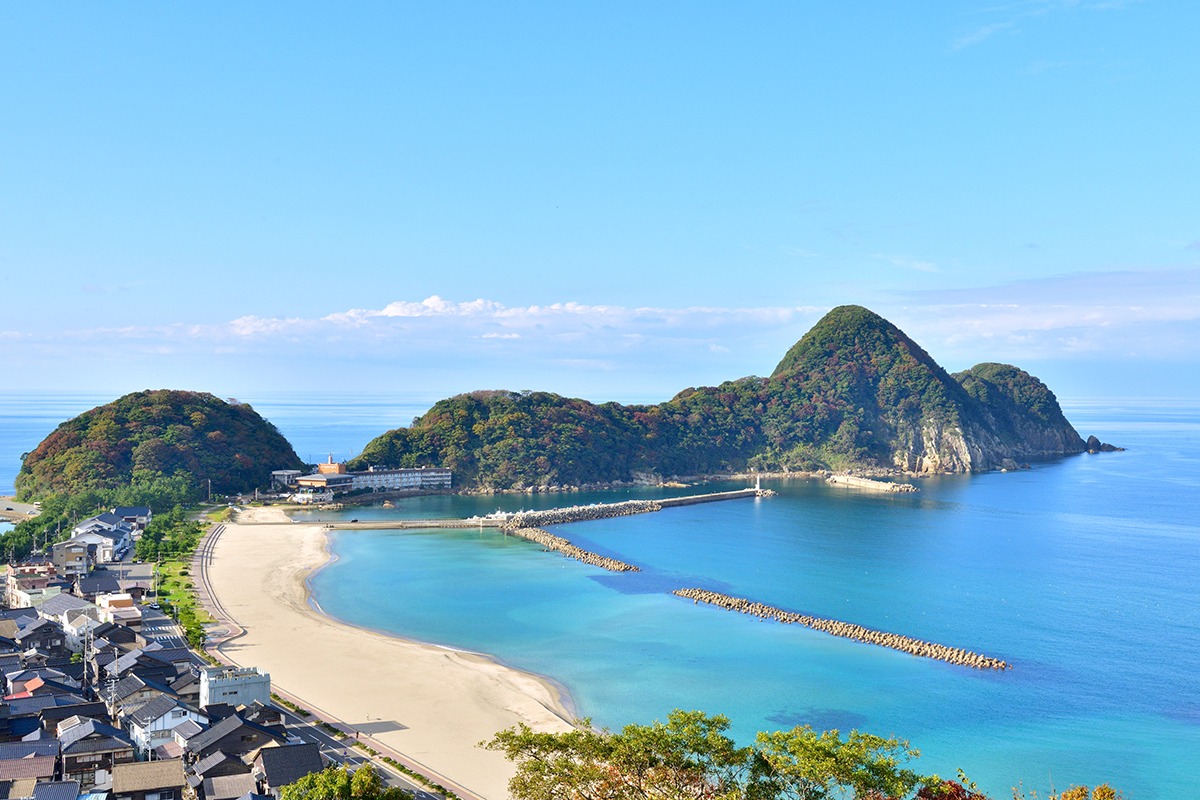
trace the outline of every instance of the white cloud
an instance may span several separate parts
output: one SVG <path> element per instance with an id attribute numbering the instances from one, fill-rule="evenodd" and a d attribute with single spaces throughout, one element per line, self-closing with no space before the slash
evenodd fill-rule
<path id="1" fill-rule="evenodd" d="M 828 308 L 808 306 L 620 306 L 572 302 L 510 305 L 487 299 L 455 301 L 435 296 L 418 301 L 396 300 L 374 308 L 356 308 L 308 318 L 244 316 L 222 323 L 84 328 L 49 332 L 0 332 L 0 358 L 28 370 L 104 371 L 165 385 L 182 373 L 208 383 L 240 376 L 230 389 L 249 379 L 284 388 L 337 374 L 340 386 L 373 386 L 381 380 L 458 392 L 483 387 L 530 387 L 609 398 L 616 394 L 674 393 L 680 386 L 710 384 L 751 374 L 768 374 L 782 355 Z M 959 369 L 981 361 L 1008 361 L 1019 365 L 1036 360 L 1200 360 L 1200 268 L 1165 271 L 1089 273 L 963 289 L 907 292 L 885 296 L 871 308 L 895 323 L 948 368 Z"/>
<path id="2" fill-rule="evenodd" d="M 892 316 L 910 335 L 936 353 L 976 359 L 1005 360 L 1103 355 L 1115 358 L 1193 358 L 1200 354 L 1200 270 L 1135 271 L 1078 274 L 971 289 L 910 292 L 902 295 L 905 305 Z"/>
<path id="3" fill-rule="evenodd" d="M 935 273 L 939 272 L 937 265 L 931 262 L 906 256 L 896 255 L 875 254 L 875 258 L 885 261 L 899 267 L 912 270 L 931 273 Z"/>

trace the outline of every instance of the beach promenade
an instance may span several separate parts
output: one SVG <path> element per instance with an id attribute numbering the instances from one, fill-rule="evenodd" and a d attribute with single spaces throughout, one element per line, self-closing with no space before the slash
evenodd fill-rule
<path id="1" fill-rule="evenodd" d="M 573 715 L 556 688 L 545 679 L 500 665 L 489 657 L 407 640 L 352 626 L 327 617 L 311 606 L 306 580 L 327 561 L 326 532 L 321 525 L 292 524 L 280 510 L 248 509 L 225 527 L 197 561 L 209 606 L 228 632 L 210 650 L 233 664 L 258 667 L 271 675 L 273 688 L 348 730 L 370 735 L 370 745 L 400 754 L 399 759 L 464 797 L 504 800 L 514 768 L 502 755 L 475 746 L 501 730 L 522 722 L 539 731 L 569 731 Z"/>

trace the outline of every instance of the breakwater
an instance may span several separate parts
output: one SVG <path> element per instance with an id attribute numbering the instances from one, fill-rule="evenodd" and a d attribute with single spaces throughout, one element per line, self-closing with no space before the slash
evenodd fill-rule
<path id="1" fill-rule="evenodd" d="M 568 507 L 535 511 L 524 511 L 513 514 L 507 519 L 502 527 L 507 531 L 523 528 L 537 528 L 538 526 L 564 524 L 573 522 L 595 520 L 660 511 L 663 507 L 662 501 L 644 500 L 632 500 L 621 502 Z"/>
<path id="2" fill-rule="evenodd" d="M 556 551 L 587 564 L 616 572 L 635 572 L 640 571 L 638 567 L 582 549 L 572 544 L 567 540 L 540 529 L 527 527 L 515 528 L 505 527 L 504 532 L 537 543 L 550 550 Z"/>
<path id="3" fill-rule="evenodd" d="M 877 630 L 850 623 L 791 612 L 753 601 L 697 588 L 675 589 L 675 595 L 765 619 L 770 619 L 787 624 L 798 624 L 833 635 L 890 648 L 913 655 L 977 669 L 1005 670 L 1012 666 L 1003 660 L 962 649 Z"/>
<path id="4" fill-rule="evenodd" d="M 510 515 L 501 526 L 506 530 L 563 524 L 655 512 L 668 508 L 711 502 L 774 495 L 770 490 L 744 489 L 739 490 L 652 500 L 635 500 L 532 511 L 523 511 Z"/>
<path id="5" fill-rule="evenodd" d="M 677 507 L 702 503 L 739 499 L 747 499 L 762 496 L 770 496 L 776 494 L 771 490 L 767 490 L 748 488 L 746 489 L 711 493 L 672 498 L 666 498 L 655 501 L 663 508 Z"/>
<path id="6" fill-rule="evenodd" d="M 843 486 L 881 493 L 907 493 L 918 492 L 919 488 L 912 484 L 888 482 L 850 475 L 835 474 L 828 477 L 826 482 L 831 485 Z"/>

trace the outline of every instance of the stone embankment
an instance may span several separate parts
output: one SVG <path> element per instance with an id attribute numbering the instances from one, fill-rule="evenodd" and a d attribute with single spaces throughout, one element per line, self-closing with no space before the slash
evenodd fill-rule
<path id="1" fill-rule="evenodd" d="M 621 502 L 532 511 L 519 512 L 510 516 L 503 526 L 506 531 L 522 528 L 534 528 L 538 526 L 564 524 L 574 522 L 596 520 L 659 511 L 663 506 L 660 502 L 647 500 L 632 500 Z"/>
<path id="2" fill-rule="evenodd" d="M 848 487 L 883 493 L 907 493 L 918 492 L 919 488 L 912 484 L 881 481 L 852 475 L 834 474 L 825 479 L 828 484 Z"/>
<path id="3" fill-rule="evenodd" d="M 539 528 L 525 527 L 512 528 L 504 527 L 505 533 L 520 537 L 541 545 L 547 549 L 556 551 L 587 564 L 616 572 L 635 572 L 640 571 L 638 567 L 579 548 L 568 541 Z"/>
<path id="4" fill-rule="evenodd" d="M 787 624 L 798 624 L 844 638 L 891 648 L 914 655 L 978 669 L 1006 670 L 1012 666 L 1003 660 L 961 649 L 876 630 L 849 623 L 790 612 L 760 603 L 696 588 L 685 588 L 673 591 L 675 595 L 714 605 L 723 608 Z"/>

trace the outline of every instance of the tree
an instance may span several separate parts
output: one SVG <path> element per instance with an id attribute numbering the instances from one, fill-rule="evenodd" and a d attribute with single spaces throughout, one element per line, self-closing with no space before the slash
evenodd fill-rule
<path id="1" fill-rule="evenodd" d="M 413 794 L 397 787 L 387 787 L 371 765 L 367 764 L 351 773 L 344 764 L 336 768 L 330 768 L 307 775 L 291 784 L 280 788 L 279 800 L 412 800 Z"/>
<path id="2" fill-rule="evenodd" d="M 675 710 L 665 724 L 629 725 L 617 733 L 592 729 L 584 720 L 577 729 L 564 733 L 540 733 L 522 725 L 501 732 L 483 746 L 501 752 L 517 764 L 517 773 L 508 786 L 514 800 L 812 800 L 831 798 L 895 798 L 911 796 L 918 785 L 941 786 L 940 778 L 922 776 L 901 766 L 919 754 L 904 742 L 852 731 L 844 740 L 836 730 L 818 734 L 808 727 L 760 735 L 753 747 L 740 747 L 724 733 L 730 725 L 727 717 Z"/>
<path id="3" fill-rule="evenodd" d="M 579 798 L 583 800 L 641 800 L 647 798 L 736 798 L 737 788 L 745 783 L 749 751 L 738 747 L 723 733 L 730 723 L 726 717 L 677 710 L 671 713 L 666 724 L 628 725 L 619 734 L 594 730 L 585 719 L 576 729 L 565 733 L 539 733 L 522 724 L 501 732 L 483 746 L 503 753 L 519 767 L 510 784 L 510 794 L 517 800 L 557 800 L 561 798 Z"/>
<path id="4" fill-rule="evenodd" d="M 805 800 L 842 796 L 868 798 L 896 798 L 909 796 L 919 785 L 941 782 L 934 777 L 922 775 L 902 767 L 903 762 L 919 757 L 919 751 L 910 748 L 907 742 L 853 731 L 844 740 L 836 729 L 817 734 L 810 726 L 800 726 L 788 731 L 759 733 L 756 740 L 758 757 L 765 763 L 765 782 L 774 789 L 770 796 Z"/>

